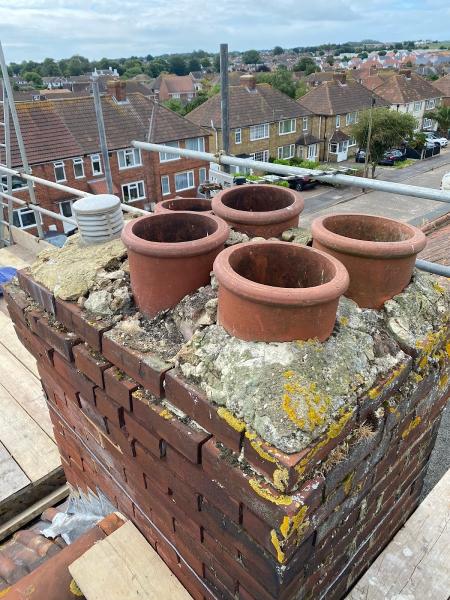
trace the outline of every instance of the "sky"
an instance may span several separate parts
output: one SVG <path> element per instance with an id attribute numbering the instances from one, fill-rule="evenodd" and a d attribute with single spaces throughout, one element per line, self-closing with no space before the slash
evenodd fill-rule
<path id="1" fill-rule="evenodd" d="M 188 0 L 63 0 L 0 0 L 0 36 L 7 62 L 27 60 L 43 60 L 46 56 L 58 59 L 80 54 L 91 59 L 127 57 L 133 55 L 141 56 L 193 51 L 200 48 L 212 52 L 217 51 L 221 42 L 228 42 L 230 50 L 265 49 L 275 46 L 291 47 L 336 42 L 356 41 L 369 38 L 384 41 L 399 41 L 413 39 L 428 39 L 445 40 L 449 38 L 450 0 Z"/>

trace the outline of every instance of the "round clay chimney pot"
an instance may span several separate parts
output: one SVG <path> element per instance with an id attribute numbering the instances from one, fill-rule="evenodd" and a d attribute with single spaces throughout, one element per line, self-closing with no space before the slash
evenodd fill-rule
<path id="1" fill-rule="evenodd" d="M 136 304 L 142 312 L 151 318 L 161 311 L 173 307 L 186 295 L 209 283 L 214 260 L 223 247 L 229 233 L 229 228 L 223 220 L 213 215 L 169 211 L 169 212 L 142 217 L 128 222 L 122 232 L 122 240 L 128 250 L 131 285 Z"/>
<path id="2" fill-rule="evenodd" d="M 386 301 L 403 291 L 410 282 L 417 254 L 422 251 L 426 244 L 426 238 L 423 232 L 414 226 L 395 220 L 383 217 L 361 214 L 337 214 L 316 218 L 312 224 L 313 247 L 326 252 L 341 261 L 350 273 L 350 283 L 346 295 L 355 301 L 360 307 L 380 309 Z"/>
<path id="3" fill-rule="evenodd" d="M 341 263 L 327 254 L 302 245 L 279 241 L 247 242 L 230 247 L 219 254 L 214 263 L 214 271 L 219 283 L 218 306 L 218 321 L 232 336 L 249 341 L 287 341 L 317 338 L 321 341 L 326 340 L 332 332 L 335 323 L 337 307 L 340 296 L 346 291 L 349 281 L 348 273 Z"/>
<path id="4" fill-rule="evenodd" d="M 157 203 L 155 209 L 155 214 L 158 214 L 166 212 L 182 211 L 199 212 L 211 214 L 213 213 L 211 206 L 211 200 L 204 198 L 186 198 L 177 198 L 165 200 Z"/>
<path id="5" fill-rule="evenodd" d="M 212 209 L 214 213 L 225 220 L 235 230 L 253 237 L 258 236 L 268 238 L 278 236 L 287 229 L 298 226 L 299 214 L 303 211 L 304 201 L 295 191 L 280 186 L 260 184 L 250 184 L 228 188 L 218 193 L 212 200 Z"/>

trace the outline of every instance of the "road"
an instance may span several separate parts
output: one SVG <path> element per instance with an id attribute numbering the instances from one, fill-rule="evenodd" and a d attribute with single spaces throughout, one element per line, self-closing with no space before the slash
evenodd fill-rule
<path id="1" fill-rule="evenodd" d="M 321 185 L 316 188 L 302 193 L 305 200 L 305 208 L 300 219 L 300 226 L 309 226 L 313 219 L 319 216 L 333 212 L 354 212 L 386 216 L 419 225 L 439 217 L 450 209 L 449 205 L 439 202 L 394 194 L 375 191 L 364 193 L 357 188 L 344 187 L 338 188 Z M 423 161 L 418 161 L 413 165 L 400 170 L 387 167 L 378 167 L 376 174 L 378 180 L 386 180 L 439 189 L 443 174 L 450 172 L 450 150 L 444 149 L 439 156 Z"/>

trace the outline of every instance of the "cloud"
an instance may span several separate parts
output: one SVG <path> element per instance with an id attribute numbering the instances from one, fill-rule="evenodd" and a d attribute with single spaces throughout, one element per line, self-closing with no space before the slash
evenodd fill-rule
<path id="1" fill-rule="evenodd" d="M 51 4 L 46 0 L 0 0 L 1 37 L 8 61 L 20 61 L 24 59 L 40 60 L 48 56 L 58 58 L 67 57 L 77 53 L 93 58 L 184 52 L 199 48 L 217 52 L 220 42 L 228 42 L 231 49 L 268 48 L 278 45 L 287 47 L 370 38 L 389 40 L 416 39 L 426 37 L 445 40 L 450 12 L 449 0 L 392 0 L 389 4 L 382 0 L 316 0 L 312 3 L 304 0 L 246 0 L 225 0 L 221 2 L 206 0 L 97 0 L 90 1 L 53 0 Z"/>

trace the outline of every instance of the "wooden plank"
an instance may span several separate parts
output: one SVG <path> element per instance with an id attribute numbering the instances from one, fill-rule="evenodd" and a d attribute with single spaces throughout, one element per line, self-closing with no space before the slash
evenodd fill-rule
<path id="1" fill-rule="evenodd" d="M 56 444 L 39 426 L 32 418 L 4 387 L 0 385 L 0 440 L 30 480 L 34 482 L 44 477 L 60 466 L 60 458 Z"/>
<path id="2" fill-rule="evenodd" d="M 0 344 L 12 354 L 39 380 L 39 375 L 36 364 L 36 360 L 20 341 L 15 332 L 11 319 L 0 312 L 0 329 L 1 333 L 0 340 Z"/>
<path id="3" fill-rule="evenodd" d="M 4 346 L 0 345 L 0 384 L 30 416 L 49 437 L 53 438 L 53 431 L 44 395 L 40 381 L 16 358 L 7 350 Z"/>
<path id="4" fill-rule="evenodd" d="M 409 600 L 418 599 L 448 600 L 450 591 L 450 473 L 450 469 L 430 493 L 356 585 L 347 597 L 347 600 Z"/>
<path id="5" fill-rule="evenodd" d="M 18 251 L 23 259 L 28 261 L 30 265 L 36 256 L 42 251 L 46 249 L 55 249 L 55 246 L 46 241 L 39 238 L 17 227 L 12 227 L 12 234 L 15 245 L 11 248 L 18 248 Z"/>
<path id="6" fill-rule="evenodd" d="M 25 474 L 0 441 L 0 506 L 4 500 L 8 498 L 13 494 L 30 484 L 30 480 Z"/>
<path id="7" fill-rule="evenodd" d="M 103 540 L 97 543 L 69 566 L 69 571 L 87 600 L 124 600 L 160 600 L 164 598 L 172 600 L 191 600 L 191 596 L 171 572 L 161 559 L 131 522 L 127 522 Z"/>
<path id="8" fill-rule="evenodd" d="M 68 484 L 66 484 L 40 499 L 23 511 L 0 526 L 0 541 L 11 535 L 25 525 L 44 512 L 47 508 L 52 507 L 68 496 L 70 492 L 70 488 Z"/>

